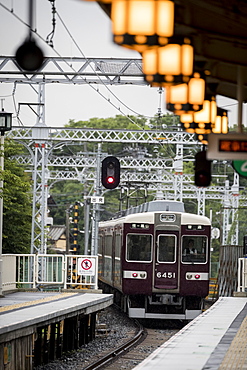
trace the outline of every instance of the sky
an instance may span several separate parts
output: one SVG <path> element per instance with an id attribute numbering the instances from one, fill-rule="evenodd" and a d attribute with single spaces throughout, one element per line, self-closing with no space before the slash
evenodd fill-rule
<path id="1" fill-rule="evenodd" d="M 146 86 L 108 86 L 112 93 L 102 85 L 98 85 L 100 91 L 106 99 L 102 97 L 94 90 L 87 85 L 45 84 L 45 124 L 50 127 L 63 127 L 71 119 L 77 121 L 82 120 L 84 121 L 94 117 L 104 118 L 113 117 L 121 112 L 110 104 L 108 100 L 115 104 L 125 114 L 143 115 L 148 118 L 152 117 L 160 111 L 164 114 L 167 113 L 164 100 L 164 93 L 160 94 L 157 88 Z M 55 5 L 57 13 L 55 31 L 53 39 L 53 49 L 49 46 L 39 37 L 34 38 L 46 56 L 78 57 L 125 58 L 141 58 L 137 52 L 115 45 L 112 40 L 111 21 L 98 4 L 92 1 L 72 0 L 56 0 Z M 0 0 L 0 34 L 5 36 L 0 38 L 0 56 L 13 56 L 18 48 L 24 41 L 28 34 L 28 27 L 24 24 L 29 22 L 28 8 L 29 0 Z M 17 125 L 32 126 L 37 122 L 35 115 L 27 105 L 22 105 L 19 114 L 20 121 L 16 119 L 16 108 L 19 103 L 37 103 L 37 95 L 30 85 L 17 84 L 15 90 L 13 83 L 0 83 L 0 99 L 5 111 L 13 113 L 13 125 Z M 47 0 L 36 0 L 34 19 L 34 26 L 41 37 L 45 40 L 52 29 L 52 21 L 51 2 Z M 237 123 L 237 101 L 223 97 L 217 97 L 218 106 L 228 109 L 228 113 L 230 124 Z"/>

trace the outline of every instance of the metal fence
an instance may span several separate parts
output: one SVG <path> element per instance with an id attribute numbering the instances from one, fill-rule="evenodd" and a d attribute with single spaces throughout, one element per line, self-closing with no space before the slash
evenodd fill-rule
<path id="1" fill-rule="evenodd" d="M 229 245 L 225 245 L 220 247 L 219 265 L 218 280 L 217 278 L 218 288 L 218 296 L 229 297 L 233 296 L 233 292 L 237 291 L 238 279 L 238 264 L 239 258 L 243 258 L 243 246 Z"/>
<path id="2" fill-rule="evenodd" d="M 51 286 L 67 289 L 98 289 L 98 256 L 78 255 L 28 254 L 6 254 L 1 256 L 3 257 L 3 291 L 18 288 L 38 288 L 42 289 Z"/>
<path id="3" fill-rule="evenodd" d="M 247 258 L 239 258 L 238 263 L 238 284 L 237 291 L 240 292 L 247 292 Z"/>

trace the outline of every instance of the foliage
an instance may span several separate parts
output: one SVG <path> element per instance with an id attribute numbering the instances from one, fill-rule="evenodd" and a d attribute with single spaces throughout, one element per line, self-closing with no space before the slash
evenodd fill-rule
<path id="1" fill-rule="evenodd" d="M 70 120 L 65 127 L 73 129 L 73 128 L 105 130 L 157 130 L 175 130 L 174 125 L 177 125 L 179 121 L 177 117 L 168 114 L 164 116 L 158 115 L 150 119 L 140 116 L 124 116 L 118 115 L 108 118 L 92 118 L 87 121 L 78 121 Z M 82 180 L 82 182 L 72 181 L 61 181 L 54 183 L 50 189 L 50 193 L 52 196 L 53 204 L 49 206 L 50 216 L 53 217 L 54 224 L 65 224 L 66 212 L 75 201 L 84 202 L 84 196 L 93 195 L 92 183 L 87 183 Z M 113 155 L 120 157 L 124 156 L 139 157 L 143 155 L 147 157 L 154 157 L 173 158 L 176 150 L 175 145 L 168 144 L 161 142 L 158 146 L 148 145 L 140 145 L 136 143 L 127 144 L 123 143 L 102 143 L 102 156 Z M 98 148 L 96 143 L 85 143 L 82 145 L 65 145 L 54 150 L 52 155 L 61 156 L 75 156 L 80 152 L 81 156 L 96 155 Z M 102 210 L 101 215 L 101 219 L 106 219 L 113 216 L 120 209 L 119 190 L 104 191 L 105 204 L 100 207 Z M 79 229 L 84 230 L 84 210 L 82 206 L 79 211 L 80 215 L 79 225 Z M 130 199 L 129 205 L 136 205 L 136 199 Z M 123 199 L 122 205 L 124 210 L 127 205 L 126 199 Z M 154 199 L 151 194 L 149 199 Z M 81 233 L 77 238 L 82 238 Z M 143 200 L 143 198 L 139 202 Z"/>
<path id="2" fill-rule="evenodd" d="M 13 159 L 13 154 L 17 154 L 21 153 L 22 149 L 20 145 L 10 140 L 5 139 L 4 162 L 4 171 L 1 172 L 1 180 L 4 180 L 3 197 L 3 253 L 28 253 L 30 250 L 32 213 L 30 185 L 30 179 L 18 162 Z"/>
<path id="3" fill-rule="evenodd" d="M 176 153 L 176 144 L 166 144 L 165 132 L 168 131 L 176 132 L 180 131 L 179 117 L 170 114 L 162 115 L 158 114 L 152 118 L 129 116 L 128 117 L 119 115 L 109 118 L 92 118 L 88 121 L 78 121 L 70 120 L 66 127 L 73 128 L 105 130 L 119 129 L 120 130 L 148 130 L 164 132 L 164 136 L 157 145 L 149 145 L 151 144 L 140 145 L 136 143 L 127 144 L 121 143 L 112 143 L 102 144 L 103 155 L 113 155 L 126 157 L 128 156 L 140 158 L 141 156 L 153 158 L 161 158 L 174 160 Z M 70 185 L 65 181 L 56 183 L 52 188 L 52 193 L 56 201 L 57 208 L 51 209 L 54 220 L 64 224 L 65 214 L 65 208 L 62 199 L 66 199 L 67 204 L 73 204 L 74 201 L 78 200 L 83 202 L 84 195 L 92 195 L 92 187 L 85 183 L 70 182 Z M 225 189 L 226 181 L 232 186 L 234 179 L 234 171 L 229 161 L 212 161 L 212 180 L 211 184 L 223 189 Z M 106 219 L 113 216 L 120 209 L 119 190 L 104 191 L 105 204 L 100 206 L 102 210 L 101 215 L 101 219 Z M 212 226 L 216 228 L 220 229 L 222 238 L 223 220 L 223 206 L 222 201 L 218 199 L 214 200 L 206 200 L 205 210 L 205 214 L 208 218 L 212 213 Z M 193 180 L 194 172 L 194 156 L 202 148 L 199 142 L 197 146 L 184 146 L 183 151 L 183 173 L 187 175 Z M 54 151 L 54 155 L 75 155 L 79 152 L 85 156 L 97 152 L 97 144 L 90 143 L 86 143 L 82 146 L 77 145 L 68 145 L 61 149 Z M 143 201 L 144 197 L 139 193 L 138 186 L 134 191 L 132 186 L 131 194 L 134 196 L 129 198 L 129 204 L 133 206 Z M 212 242 L 213 251 L 212 256 L 212 261 L 217 263 L 219 256 L 219 250 L 222 239 L 213 239 Z M 240 241 L 247 227 L 246 221 L 245 212 L 242 208 L 239 212 L 238 216 L 240 224 Z M 197 200 L 185 199 L 185 208 L 187 212 L 193 213 L 197 213 L 198 209 Z M 240 178 L 240 186 L 244 195 L 247 186 L 247 178 Z M 148 201 L 154 199 L 155 195 L 150 192 L 147 196 Z M 127 204 L 127 199 L 122 199 L 122 208 L 125 208 Z M 231 238 L 234 231 L 234 224 L 229 234 Z M 79 221 L 82 222 L 81 226 L 83 229 L 83 221 Z"/>

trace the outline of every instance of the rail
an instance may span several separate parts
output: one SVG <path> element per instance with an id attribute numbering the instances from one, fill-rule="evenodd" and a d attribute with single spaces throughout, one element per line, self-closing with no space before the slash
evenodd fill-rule
<path id="1" fill-rule="evenodd" d="M 112 351 L 103 357 L 102 357 L 95 362 L 91 364 L 84 368 L 84 370 L 95 370 L 103 368 L 107 365 L 116 360 L 120 357 L 138 344 L 143 340 L 146 333 L 146 332 L 142 325 L 137 321 L 135 321 L 137 327 L 137 331 L 134 336 L 134 337 L 118 347 L 117 347 Z"/>
<path id="2" fill-rule="evenodd" d="M 72 255 L 30 254 L 2 254 L 3 262 L 3 291 L 5 291 L 17 288 L 46 288 L 50 285 L 66 289 L 98 289 L 98 257 L 89 255 Z"/>
<path id="3" fill-rule="evenodd" d="M 238 284 L 237 291 L 240 292 L 247 292 L 247 258 L 239 258 L 238 261 Z"/>

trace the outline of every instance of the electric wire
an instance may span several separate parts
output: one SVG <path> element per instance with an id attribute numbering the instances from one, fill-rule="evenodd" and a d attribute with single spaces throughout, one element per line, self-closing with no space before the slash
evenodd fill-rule
<path id="1" fill-rule="evenodd" d="M 143 130 L 144 129 L 135 122 L 126 114 L 118 107 L 106 97 L 97 89 L 89 83 L 88 82 L 87 80 L 81 77 L 84 81 L 85 82 L 104 99 L 110 103 L 114 108 L 118 110 L 129 120 L 134 124 L 139 127 L 139 129 Z M 13 9 L 11 10 L 7 8 L 4 4 L 0 3 L 0 4 L 4 9 L 12 14 L 17 19 L 23 24 L 29 28 L 31 27 L 24 21 L 15 13 Z M 66 64 L 71 68 L 73 72 L 77 72 L 76 71 L 68 62 L 66 62 L 56 49 L 53 48 L 54 51 L 57 55 L 58 56 L 63 59 Z M 31 32 L 34 32 L 36 35 L 38 37 L 43 41 L 46 43 L 46 41 L 36 30 L 32 30 L 31 28 Z"/>
<path id="2" fill-rule="evenodd" d="M 141 126 L 129 117 L 129 115 L 122 111 L 122 109 L 115 104 L 96 88 L 89 83 L 86 79 L 81 77 L 84 81 L 86 83 L 104 99 L 109 103 L 117 110 L 127 118 L 132 123 L 137 126 L 140 130 L 145 130 Z M 147 118 L 154 118 L 142 115 L 137 112 L 136 112 L 123 103 L 106 85 L 100 78 L 100 77 L 90 64 L 93 71 L 97 76 L 101 82 L 114 97 L 123 105 L 134 113 L 142 117 Z M 30 28 L 30 25 L 24 21 L 15 13 L 13 7 L 11 10 L 3 4 L 1 2 L 0 4 L 4 9 L 12 14 L 19 21 L 27 27 Z M 76 42 L 65 24 L 61 18 L 58 12 L 56 10 L 56 13 L 58 17 L 68 33 L 72 40 L 73 41 L 84 58 L 87 59 L 77 43 Z M 63 59 L 66 64 L 71 68 L 73 72 L 77 72 L 76 71 L 69 63 L 65 61 L 58 51 L 52 47 L 53 50 L 57 55 L 58 56 Z M 46 43 L 46 41 L 37 31 L 37 30 L 30 29 L 30 31 L 36 34 L 36 36 Z"/>
<path id="3" fill-rule="evenodd" d="M 15 81 L 14 84 L 12 92 L 12 97 L 15 113 L 15 117 L 13 118 L 16 118 L 20 125 L 24 126 L 24 125 L 19 116 L 20 105 L 18 109 L 17 110 L 16 98 L 15 100 L 15 95 L 17 84 Z"/>
<path id="4" fill-rule="evenodd" d="M 121 100 L 118 98 L 116 94 L 112 92 L 110 88 L 106 85 L 97 72 L 90 63 L 89 65 L 92 70 L 98 78 L 99 80 L 110 93 L 126 108 L 135 114 L 139 116 L 148 118 L 152 118 L 153 117 L 143 115 L 139 113 L 132 109 L 128 106 Z M 85 55 L 76 41 L 62 19 L 59 13 L 57 11 L 57 15 L 60 21 L 64 27 L 66 31 L 77 48 L 83 57 L 84 58 L 88 61 L 90 60 L 85 56 Z"/>

